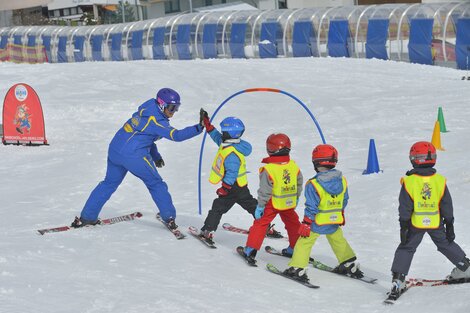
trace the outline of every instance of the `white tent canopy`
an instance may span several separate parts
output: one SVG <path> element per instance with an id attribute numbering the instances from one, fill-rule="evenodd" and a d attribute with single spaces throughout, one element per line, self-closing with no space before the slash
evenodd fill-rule
<path id="1" fill-rule="evenodd" d="M 12 10 L 28 8 L 38 6 L 45 5 L 52 1 L 50 0 L 18 0 L 14 1 L 10 0 L 0 0 L 0 11 L 7 10 Z"/>

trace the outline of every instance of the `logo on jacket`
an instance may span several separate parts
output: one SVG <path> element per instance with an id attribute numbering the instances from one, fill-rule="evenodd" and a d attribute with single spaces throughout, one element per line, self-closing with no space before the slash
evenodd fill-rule
<path id="1" fill-rule="evenodd" d="M 432 191 L 430 186 L 429 183 L 424 183 L 423 187 L 420 193 L 423 199 L 423 200 L 430 199 L 431 197 L 431 191 Z"/>
<path id="2" fill-rule="evenodd" d="M 282 174 L 283 178 L 282 177 L 284 184 L 290 184 L 291 180 L 291 177 L 289 171 L 286 169 L 283 170 L 283 176 Z"/>

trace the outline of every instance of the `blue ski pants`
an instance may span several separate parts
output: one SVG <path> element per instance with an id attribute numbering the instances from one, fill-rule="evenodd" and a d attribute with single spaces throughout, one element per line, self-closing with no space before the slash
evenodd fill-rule
<path id="1" fill-rule="evenodd" d="M 148 189 L 160 213 L 163 220 L 167 221 L 171 218 L 176 218 L 176 210 L 173 204 L 171 196 L 168 191 L 168 187 L 159 174 L 150 154 L 143 156 L 125 156 L 111 149 L 108 151 L 107 168 L 106 175 L 103 181 L 100 182 L 91 193 L 81 213 L 81 218 L 87 220 L 94 220 L 98 219 L 99 213 L 104 205 L 122 182 L 128 171 L 142 180 Z"/>

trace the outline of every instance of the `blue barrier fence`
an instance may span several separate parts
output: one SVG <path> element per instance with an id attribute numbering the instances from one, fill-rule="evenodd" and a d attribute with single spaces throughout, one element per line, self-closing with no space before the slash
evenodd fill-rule
<path id="1" fill-rule="evenodd" d="M 469 68 L 470 38 L 470 2 L 457 2 L 436 4 L 385 5 L 263 11 L 207 12 L 183 14 L 151 20 L 124 24 L 74 27 L 43 26 L 0 28 L 0 49 L 5 49 L 10 44 L 30 46 L 43 45 L 49 62 L 118 61 L 152 59 L 156 60 L 171 59 L 188 60 L 196 58 L 268 58 L 291 57 L 322 57 L 373 58 L 388 60 L 408 61 L 421 64 L 436 64 L 465 69 Z M 433 45 L 437 40 L 440 45 Z"/>

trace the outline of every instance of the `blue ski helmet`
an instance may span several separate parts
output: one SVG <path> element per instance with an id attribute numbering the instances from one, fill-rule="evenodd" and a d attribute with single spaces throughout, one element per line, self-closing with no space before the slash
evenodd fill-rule
<path id="1" fill-rule="evenodd" d="M 157 104 L 162 113 L 166 107 L 170 112 L 172 112 L 178 111 L 178 109 L 181 103 L 179 94 L 174 90 L 170 88 L 161 88 L 157 93 L 156 98 Z"/>
<path id="2" fill-rule="evenodd" d="M 239 119 L 235 117 L 226 117 L 220 124 L 222 133 L 226 132 L 232 139 L 236 139 L 241 137 L 245 129 L 243 122 Z"/>

